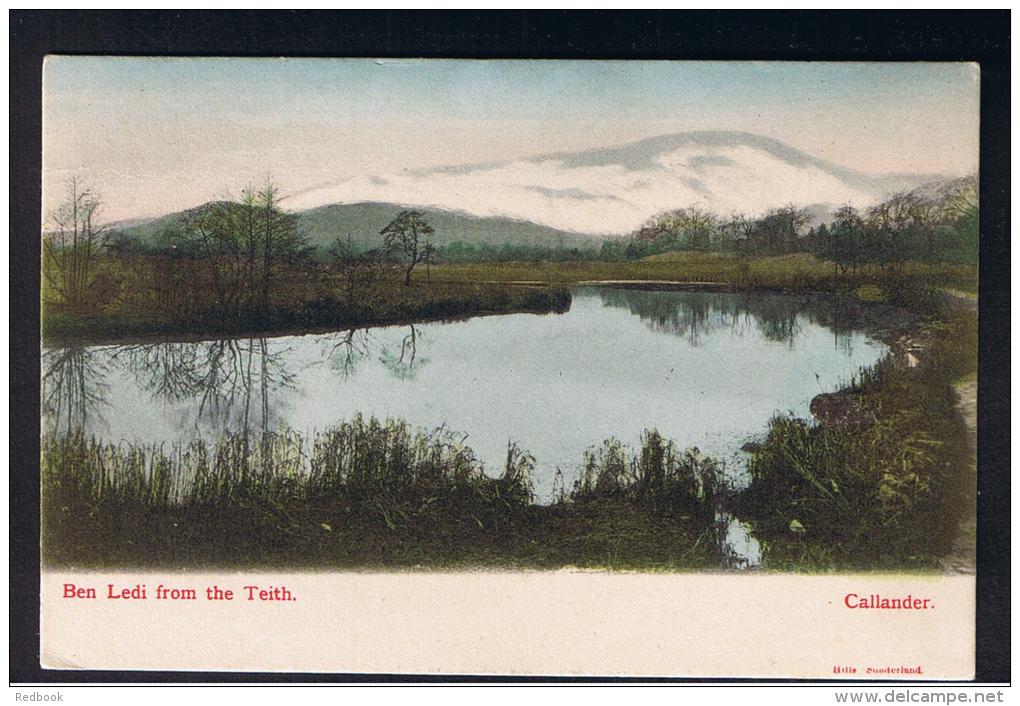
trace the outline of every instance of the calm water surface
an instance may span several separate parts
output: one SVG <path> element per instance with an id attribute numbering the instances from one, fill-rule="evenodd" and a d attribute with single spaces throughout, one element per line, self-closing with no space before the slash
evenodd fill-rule
<path id="1" fill-rule="evenodd" d="M 539 502 L 552 500 L 557 468 L 568 487 L 579 472 L 584 450 L 612 436 L 636 446 L 644 429 L 655 428 L 683 448 L 692 446 L 728 461 L 729 474 L 739 484 L 743 464 L 739 447 L 762 434 L 772 414 L 786 410 L 807 418 L 812 396 L 835 389 L 861 367 L 871 365 L 885 353 L 885 346 L 856 327 L 856 317 L 839 306 L 792 296 L 643 291 L 592 287 L 577 289 L 566 314 L 490 316 L 455 322 L 380 327 L 323 334 L 43 349 L 44 428 L 51 433 L 77 428 L 107 440 L 146 443 L 185 442 L 197 437 L 212 439 L 226 432 L 276 430 L 282 425 L 304 432 L 319 431 L 356 414 L 398 417 L 430 429 L 441 425 L 467 434 L 467 441 L 493 474 L 499 474 L 510 437 L 536 456 L 535 484 Z"/>

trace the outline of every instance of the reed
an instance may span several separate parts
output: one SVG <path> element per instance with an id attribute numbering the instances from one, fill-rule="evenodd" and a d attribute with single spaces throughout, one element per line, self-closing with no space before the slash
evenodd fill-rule
<path id="1" fill-rule="evenodd" d="M 941 314 L 926 326 L 928 340 L 920 364 L 912 367 L 898 364 L 890 357 L 856 375 L 843 392 L 854 404 L 872 415 L 873 423 L 861 425 L 815 424 L 780 414 L 771 421 L 766 439 L 754 452 L 749 465 L 752 484 L 740 499 L 738 511 L 756 525 L 756 535 L 766 544 L 766 560 L 775 569 L 932 568 L 950 549 L 962 520 L 973 515 L 976 489 L 975 459 L 953 388 L 954 381 L 976 369 L 976 316 L 972 313 Z"/>
<path id="2" fill-rule="evenodd" d="M 568 499 L 573 502 L 582 502 L 600 498 L 616 498 L 645 505 L 655 510 L 678 513 L 694 513 L 710 521 L 714 513 L 715 501 L 722 488 L 720 466 L 715 460 L 704 456 L 696 449 L 680 451 L 672 440 L 663 439 L 658 430 L 645 430 L 642 436 L 640 450 L 630 450 L 615 438 L 607 440 L 599 447 L 592 447 L 586 451 L 581 476 L 575 483 Z"/>
<path id="3" fill-rule="evenodd" d="M 78 433 L 42 440 L 43 558 L 50 565 L 345 565 L 589 566 L 682 568 L 719 566 L 722 558 L 712 540 L 711 503 L 716 465 L 692 451 L 682 452 L 654 431 L 644 433 L 641 448 L 631 452 L 612 440 L 606 448 L 619 449 L 620 468 L 591 451 L 585 476 L 570 495 L 554 505 L 534 505 L 532 478 L 536 459 L 512 440 L 498 475 L 485 468 L 461 435 L 444 428 L 427 431 L 413 428 L 404 421 L 357 417 L 307 438 L 287 429 L 256 437 L 230 436 L 211 443 L 196 441 L 186 446 L 107 445 Z"/>

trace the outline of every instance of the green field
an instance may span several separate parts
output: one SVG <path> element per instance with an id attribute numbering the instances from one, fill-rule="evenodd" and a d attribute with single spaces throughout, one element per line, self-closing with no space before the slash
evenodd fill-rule
<path id="1" fill-rule="evenodd" d="M 841 275 L 831 264 L 804 253 L 757 257 L 726 253 L 690 251 L 665 253 L 627 262 L 610 262 L 588 261 L 524 263 L 520 262 L 452 264 L 435 266 L 432 278 L 437 281 L 462 282 L 489 281 L 493 282 L 522 281 L 563 284 L 587 281 L 644 280 L 726 284 L 745 289 L 760 288 L 821 291 L 844 290 L 863 284 L 906 278 L 926 278 L 968 292 L 977 292 L 977 272 L 974 266 L 909 263 L 897 272 L 875 268 Z"/>

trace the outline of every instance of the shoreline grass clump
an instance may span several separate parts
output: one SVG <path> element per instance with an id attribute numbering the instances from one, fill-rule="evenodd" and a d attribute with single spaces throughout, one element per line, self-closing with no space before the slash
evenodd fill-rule
<path id="1" fill-rule="evenodd" d="M 615 493 L 579 489 L 555 505 L 535 505 L 531 482 L 536 460 L 516 443 L 508 442 L 506 461 L 498 476 L 490 476 L 461 436 L 443 428 L 427 432 L 398 421 L 358 417 L 306 439 L 287 429 L 255 438 L 236 436 L 174 448 L 103 444 L 80 433 L 42 439 L 42 546 L 44 563 L 51 566 L 153 566 L 446 567 L 580 567 L 662 569 L 717 568 L 723 560 L 714 538 L 703 470 L 715 467 L 692 453 L 682 454 L 655 432 L 648 432 Z"/>
<path id="2" fill-rule="evenodd" d="M 586 450 L 581 476 L 575 483 L 568 497 L 571 502 L 593 501 L 602 498 L 621 499 L 664 513 L 693 515 L 709 521 L 714 517 L 715 507 L 714 501 L 721 488 L 721 470 L 717 462 L 694 449 L 681 452 L 671 440 L 664 439 L 655 429 L 642 433 L 640 450 L 636 454 L 614 438 L 607 440 L 600 446 Z"/>
<path id="3" fill-rule="evenodd" d="M 90 556 L 131 557 L 141 546 L 157 552 L 191 552 L 213 559 L 258 554 L 308 530 L 331 531 L 334 524 L 353 523 L 397 532 L 463 521 L 496 527 L 514 522 L 515 515 L 532 501 L 531 459 L 512 444 L 503 476 L 491 478 L 458 436 L 442 428 L 430 433 L 412 430 L 406 422 L 357 418 L 316 435 L 308 446 L 300 435 L 287 430 L 258 437 L 230 436 L 211 444 L 200 441 L 171 449 L 104 444 L 79 433 L 43 440 L 43 538 L 47 556 L 59 562 Z M 175 528 L 186 522 L 189 546 L 165 547 L 158 535 L 168 520 Z"/>
<path id="4" fill-rule="evenodd" d="M 925 323 L 919 328 L 901 335 L 910 339 L 910 354 L 894 352 L 858 376 L 837 395 L 859 412 L 850 423 L 811 423 L 783 414 L 772 419 L 766 440 L 755 450 L 749 464 L 751 484 L 738 500 L 738 512 L 754 524 L 756 537 L 763 543 L 766 564 L 773 569 L 818 569 L 933 568 L 950 552 L 962 521 L 973 516 L 976 499 L 976 460 L 958 404 L 953 383 L 977 368 L 977 318 L 974 312 L 949 310 L 939 292 L 918 293 L 912 285 L 884 292 L 888 300 L 909 301 Z"/>

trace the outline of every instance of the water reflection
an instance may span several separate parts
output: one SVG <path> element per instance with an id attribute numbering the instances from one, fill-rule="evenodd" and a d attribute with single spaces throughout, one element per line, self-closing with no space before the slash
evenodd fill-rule
<path id="1" fill-rule="evenodd" d="M 692 346 L 701 346 L 707 337 L 720 332 L 741 335 L 753 328 L 768 341 L 788 343 L 792 346 L 807 324 L 822 326 L 832 331 L 834 347 L 846 350 L 852 345 L 853 334 L 866 330 L 875 318 L 874 307 L 854 299 L 812 295 L 758 294 L 707 292 L 673 292 L 618 288 L 599 291 L 605 306 L 625 309 L 638 317 L 651 330 L 684 338 Z"/>
<path id="2" fill-rule="evenodd" d="M 765 299 L 724 293 L 686 292 L 680 297 L 675 292 L 614 289 L 603 293 L 603 300 L 606 306 L 623 308 L 637 316 L 652 330 L 681 337 L 693 346 L 700 346 L 706 337 L 722 330 L 732 333 L 742 334 L 747 327 L 755 327 L 770 341 L 791 342 L 799 330 L 797 318 L 802 306 L 789 298 L 771 297 Z"/>
<path id="3" fill-rule="evenodd" d="M 418 357 L 418 334 L 415 324 L 409 327 L 409 333 L 402 338 L 399 344 L 399 353 L 395 351 L 395 347 L 389 347 L 383 346 L 379 360 L 394 377 L 400 380 L 413 380 L 424 365 L 428 363 L 428 358 Z"/>
<path id="4" fill-rule="evenodd" d="M 554 315 L 519 314 L 452 322 L 342 330 L 326 334 L 51 348 L 43 350 L 42 393 L 45 431 L 54 435 L 79 429 L 110 442 L 185 444 L 196 438 L 212 440 L 225 434 L 257 434 L 286 426 L 307 435 L 359 414 L 406 419 L 411 425 L 431 429 L 443 426 L 463 433 L 479 459 L 497 474 L 504 464 L 508 437 L 518 441 L 536 460 L 534 483 L 538 502 L 551 502 L 580 475 L 585 450 L 611 437 L 636 446 L 644 430 L 654 428 L 683 448 L 695 447 L 724 462 L 726 488 L 735 489 L 747 480 L 740 447 L 764 429 L 777 410 L 807 417 L 812 396 L 838 387 L 851 373 L 880 359 L 886 348 L 864 334 L 872 313 L 862 304 L 819 297 L 579 288 L 568 312 Z M 733 566 L 756 566 L 762 553 L 747 527 L 719 506 L 718 536 Z"/>
<path id="5" fill-rule="evenodd" d="M 217 435 L 223 431 L 243 434 L 265 432 L 279 425 L 282 408 L 278 398 L 282 391 L 293 390 L 296 373 L 288 368 L 289 347 L 276 346 L 264 337 L 196 342 L 165 342 L 96 347 L 75 347 L 44 349 L 42 379 L 44 420 L 48 433 L 61 434 L 79 430 L 94 434 L 108 430 L 109 394 L 112 384 L 122 389 L 127 385 L 144 394 L 151 405 L 166 408 L 187 410 L 179 417 L 178 430 L 185 436 Z"/>
<path id="6" fill-rule="evenodd" d="M 368 356 L 372 340 L 370 329 L 356 329 L 352 328 L 347 331 L 325 334 L 320 337 L 320 341 L 323 351 L 322 356 L 332 371 L 336 373 L 342 378 L 348 378 L 354 373 L 358 364 Z"/>
<path id="7" fill-rule="evenodd" d="M 758 540 L 754 537 L 750 527 L 731 513 L 720 509 L 716 513 L 716 524 L 718 539 L 725 556 L 725 565 L 730 568 L 741 569 L 751 569 L 761 567 L 762 563 L 762 549 Z"/>
<path id="8" fill-rule="evenodd" d="M 42 411 L 51 433 L 63 434 L 84 428 L 91 423 L 101 428 L 104 424 L 102 414 L 107 403 L 105 396 L 108 390 L 107 376 L 109 371 L 107 358 L 102 349 L 79 346 L 42 350 Z"/>
<path id="9" fill-rule="evenodd" d="M 288 394 L 295 391 L 298 374 L 313 367 L 324 367 L 343 380 L 354 375 L 359 365 L 377 351 L 379 362 L 398 380 L 412 380 L 429 361 L 417 352 L 421 338 L 416 326 L 412 325 L 396 345 L 379 341 L 369 329 L 353 329 L 316 336 L 321 355 L 303 364 L 294 361 L 294 346 L 280 344 L 280 339 L 257 337 L 196 342 L 153 342 L 115 346 L 44 348 L 42 377 L 44 425 L 49 434 L 63 434 L 79 430 L 94 434 L 110 430 L 105 415 L 110 403 L 107 397 L 113 377 L 122 384 L 126 378 L 153 405 L 183 411 L 176 426 L 181 435 L 192 437 L 216 436 L 225 431 L 238 434 L 263 433 L 276 429 L 282 422 Z"/>
<path id="10" fill-rule="evenodd" d="M 489 468 L 501 469 L 511 435 L 537 458 L 536 491 L 541 500 L 552 500 L 556 471 L 568 485 L 574 480 L 586 448 L 612 437 L 635 443 L 644 429 L 655 428 L 684 448 L 695 446 L 722 459 L 737 458 L 741 445 L 763 430 L 776 410 L 807 416 L 811 397 L 832 388 L 881 356 L 885 348 L 861 333 L 867 318 L 862 306 L 809 297 L 579 288 L 568 313 L 552 315 L 520 314 L 452 322 L 342 330 L 326 334 L 52 348 L 43 350 L 43 405 L 45 430 L 56 435 L 79 429 L 108 441 L 153 444 L 277 430 L 282 424 L 307 435 L 359 414 L 398 417 L 423 428 L 447 427 L 469 435 L 467 442 Z"/>

